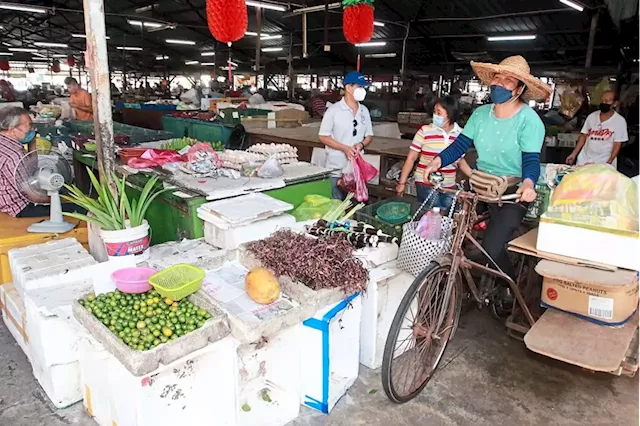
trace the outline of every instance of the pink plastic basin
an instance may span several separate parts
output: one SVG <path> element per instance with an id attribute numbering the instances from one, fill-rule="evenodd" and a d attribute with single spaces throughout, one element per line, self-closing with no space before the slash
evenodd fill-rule
<path id="1" fill-rule="evenodd" d="M 152 288 L 148 281 L 149 277 L 157 273 L 156 269 L 145 267 L 132 267 L 118 270 L 113 272 L 111 276 L 118 290 L 124 293 L 136 294 L 139 293 L 144 293 L 152 289 Z"/>

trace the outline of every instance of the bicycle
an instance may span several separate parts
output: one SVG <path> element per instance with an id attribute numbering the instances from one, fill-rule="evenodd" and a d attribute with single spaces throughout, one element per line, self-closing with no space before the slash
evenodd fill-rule
<path id="1" fill-rule="evenodd" d="M 440 188 L 441 178 L 436 172 L 429 178 L 435 190 L 456 195 L 459 208 L 454 215 L 454 228 L 451 249 L 435 260 L 419 274 L 405 294 L 394 317 L 387 338 L 383 354 L 382 373 L 383 389 L 390 400 L 397 403 L 405 403 L 419 394 L 434 374 L 449 342 L 453 338 L 458 325 L 462 302 L 463 279 L 472 298 L 481 306 L 493 298 L 499 279 L 506 281 L 530 326 L 536 323 L 515 281 L 502 270 L 470 233 L 478 218 L 476 211 L 478 202 L 496 202 L 482 198 L 477 194 L 459 189 Z M 469 243 L 478 250 L 494 268 L 469 260 L 462 249 L 465 242 Z M 490 281 L 492 285 L 480 290 L 471 274 L 471 270 L 477 270 L 497 279 Z M 517 198 L 516 193 L 501 197 L 500 202 L 509 203 Z M 414 317 L 408 318 L 408 313 Z"/>

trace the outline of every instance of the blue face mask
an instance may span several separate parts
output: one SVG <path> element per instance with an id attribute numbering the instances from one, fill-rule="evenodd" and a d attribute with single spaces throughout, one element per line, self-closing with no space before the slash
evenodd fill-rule
<path id="1" fill-rule="evenodd" d="M 36 131 L 32 129 L 30 129 L 21 140 L 18 141 L 23 144 L 28 144 L 34 139 L 36 135 Z"/>
<path id="2" fill-rule="evenodd" d="M 446 123 L 446 121 L 444 117 L 440 115 L 436 114 L 433 114 L 432 117 L 432 123 L 437 127 L 442 128 Z"/>
<path id="3" fill-rule="evenodd" d="M 512 91 L 505 88 L 501 86 L 495 85 L 490 86 L 490 95 L 492 103 L 497 104 L 502 104 L 508 102 L 512 97 Z"/>

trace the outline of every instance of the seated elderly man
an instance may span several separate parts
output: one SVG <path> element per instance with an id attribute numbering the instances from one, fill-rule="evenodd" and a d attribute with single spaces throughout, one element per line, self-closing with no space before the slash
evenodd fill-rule
<path id="1" fill-rule="evenodd" d="M 32 204 L 32 201 L 39 203 L 50 203 L 49 197 L 30 201 L 16 185 L 15 174 L 19 175 L 18 181 L 26 181 L 26 177 L 37 168 L 37 162 L 34 157 L 32 162 L 25 164 L 22 160 L 27 153 L 26 146 L 29 152 L 35 150 L 35 139 L 36 133 L 32 126 L 32 121 L 27 111 L 19 107 L 9 107 L 0 110 L 0 211 L 15 217 L 40 217 L 49 215 L 49 206 Z M 79 211 L 80 209 L 73 205 L 63 205 L 63 211 Z"/>

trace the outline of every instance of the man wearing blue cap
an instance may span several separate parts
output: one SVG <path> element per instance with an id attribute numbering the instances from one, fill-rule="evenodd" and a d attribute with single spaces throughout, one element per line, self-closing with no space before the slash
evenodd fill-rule
<path id="1" fill-rule="evenodd" d="M 345 193 L 337 186 L 337 182 L 349 160 L 371 143 L 373 134 L 371 119 L 368 108 L 360 103 L 366 98 L 366 88 L 370 84 L 361 73 L 354 71 L 346 75 L 343 82 L 345 94 L 341 100 L 328 108 L 325 113 L 319 131 L 319 139 L 326 147 L 326 167 L 334 170 L 332 177 L 332 194 L 334 199 L 344 199 Z"/>

